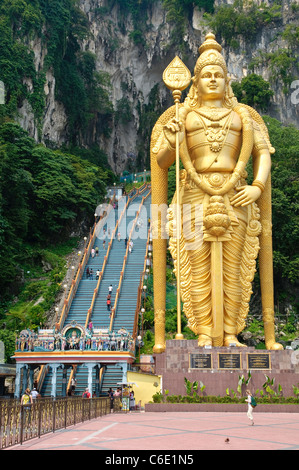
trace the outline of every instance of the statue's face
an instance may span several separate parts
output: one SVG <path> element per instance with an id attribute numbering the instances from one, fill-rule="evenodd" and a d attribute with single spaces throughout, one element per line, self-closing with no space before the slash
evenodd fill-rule
<path id="1" fill-rule="evenodd" d="M 202 98 L 206 100 L 213 99 L 220 99 L 224 97 L 225 92 L 226 82 L 225 75 L 223 70 L 220 66 L 216 65 L 210 65 L 203 67 L 199 75 L 198 86 L 198 91 Z"/>

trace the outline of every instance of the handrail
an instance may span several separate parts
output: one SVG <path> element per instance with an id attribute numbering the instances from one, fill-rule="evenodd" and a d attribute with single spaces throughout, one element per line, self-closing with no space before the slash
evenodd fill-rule
<path id="1" fill-rule="evenodd" d="M 139 206 L 139 208 L 136 214 L 130 233 L 127 246 L 122 269 L 115 299 L 114 305 L 112 311 L 110 322 L 110 326 L 109 328 L 112 332 L 114 320 L 121 289 L 124 273 L 127 261 L 129 245 L 130 239 L 131 241 L 132 234 L 135 228 L 141 209 L 144 204 L 144 202 L 147 198 L 149 195 L 151 191 L 149 191 L 149 193 L 145 196 L 143 196 L 142 200 Z M 148 242 L 147 240 L 147 245 L 145 246 L 148 246 Z M 149 235 L 148 233 L 148 237 L 149 239 Z M 146 251 L 147 253 L 147 249 L 146 247 Z"/>
<path id="2" fill-rule="evenodd" d="M 87 314 L 85 324 L 85 328 L 87 328 L 94 306 L 96 298 L 97 297 L 100 286 L 104 273 L 107 262 L 110 252 L 113 241 L 114 240 L 116 231 L 126 209 L 130 199 L 128 198 L 127 202 L 119 218 L 116 223 L 111 235 L 107 250 L 99 277 L 96 287 L 94 291 L 90 307 L 87 312 Z"/>
<path id="3" fill-rule="evenodd" d="M 144 279 L 144 277 L 146 270 L 146 266 L 148 254 L 149 240 L 151 232 L 151 230 L 149 227 L 148 234 L 148 235 L 146 247 L 146 252 L 145 256 L 144 263 L 143 271 L 140 276 L 140 282 L 138 287 L 138 291 L 136 307 L 135 314 L 134 322 L 133 335 L 133 339 L 136 339 L 137 335 L 138 327 L 138 318 L 140 310 L 142 292 L 142 288 Z"/>
<path id="4" fill-rule="evenodd" d="M 67 386 L 67 390 L 66 391 L 68 396 L 69 389 L 71 388 L 71 383 L 74 376 L 76 376 L 77 368 L 78 365 L 76 364 L 74 364 L 71 370 Z"/>
<path id="5" fill-rule="evenodd" d="M 137 218 L 139 217 L 141 207 L 142 207 L 143 203 L 144 197 L 143 197 L 138 210 L 135 217 L 129 236 L 125 254 L 122 268 L 120 276 L 119 284 L 116 293 L 116 295 L 113 308 L 112 307 L 112 312 L 110 322 L 110 326 L 109 328 L 111 332 L 112 330 L 113 323 L 114 319 L 114 316 L 118 301 L 120 291 L 123 277 L 126 264 L 127 260 L 129 245 L 131 239 L 132 233 L 135 227 L 137 222 Z"/>
<path id="6" fill-rule="evenodd" d="M 1 450 L 18 445 L 18 446 L 31 439 L 39 438 L 44 435 L 79 424 L 92 419 L 99 418 L 104 415 L 109 415 L 111 411 L 109 397 L 94 397 L 91 399 L 87 399 L 80 397 L 58 397 L 54 398 L 39 398 L 31 405 L 22 406 L 19 399 L 1 400 L 0 413 L 1 432 L 0 439 L 0 446 Z M 121 408 L 120 398 L 114 398 L 113 411 L 118 412 Z"/>
<path id="7" fill-rule="evenodd" d="M 94 242 L 95 237 L 97 229 L 97 226 L 101 223 L 103 223 L 103 219 L 107 212 L 106 210 L 105 212 L 100 218 L 99 222 L 94 224 L 93 229 L 93 233 L 90 232 L 89 237 L 89 242 L 87 248 L 85 248 L 85 252 L 82 260 L 79 264 L 76 274 L 75 279 L 72 280 L 71 287 L 67 299 L 64 300 L 64 304 L 57 327 L 56 329 L 60 330 L 64 323 L 67 315 L 70 309 L 72 301 L 76 293 L 79 283 L 81 279 Z M 109 203 L 109 209 L 113 201 L 114 201 L 115 194 Z"/>
<path id="8" fill-rule="evenodd" d="M 37 390 L 40 391 L 41 391 L 42 386 L 46 375 L 46 370 L 47 366 L 45 365 L 41 365 L 37 378 Z"/>
<path id="9" fill-rule="evenodd" d="M 129 195 L 126 204 L 123 209 L 119 218 L 116 223 L 115 227 L 113 230 L 111 237 L 106 254 L 104 258 L 104 260 L 97 284 L 96 289 L 95 287 L 94 292 L 90 307 L 87 312 L 87 315 L 85 325 L 86 329 L 90 320 L 96 299 L 104 273 L 104 272 L 110 252 L 113 241 L 115 237 L 116 232 L 121 221 L 126 211 L 129 204 L 137 197 L 138 193 L 137 191 L 131 198 Z"/>

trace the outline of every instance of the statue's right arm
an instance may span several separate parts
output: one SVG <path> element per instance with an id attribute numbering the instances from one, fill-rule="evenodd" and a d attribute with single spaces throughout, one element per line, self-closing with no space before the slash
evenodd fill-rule
<path id="1" fill-rule="evenodd" d="M 183 141 L 184 135 L 184 126 L 182 122 L 177 120 L 176 118 L 172 118 L 163 128 L 163 138 L 161 143 L 160 148 L 157 154 L 157 162 L 159 166 L 163 169 L 167 169 L 174 163 L 176 155 L 175 144 L 176 146 L 176 133 L 179 132 L 179 145 Z"/>
<path id="2" fill-rule="evenodd" d="M 157 162 L 160 167 L 160 168 L 165 169 L 169 168 L 174 162 L 175 160 L 175 148 L 171 148 L 168 144 L 167 140 L 164 137 L 163 142 L 157 155 Z"/>

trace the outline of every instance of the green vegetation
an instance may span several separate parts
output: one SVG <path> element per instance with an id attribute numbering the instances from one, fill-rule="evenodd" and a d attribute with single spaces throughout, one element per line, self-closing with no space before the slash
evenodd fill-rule
<path id="1" fill-rule="evenodd" d="M 163 8 L 166 10 L 167 14 L 166 18 L 170 25 L 172 25 L 170 45 L 176 45 L 183 53 L 185 49 L 183 37 L 186 31 L 188 22 L 192 16 L 193 11 L 195 6 L 203 10 L 208 13 L 212 13 L 214 9 L 214 1 L 204 0 L 162 0 Z"/>
<path id="2" fill-rule="evenodd" d="M 46 73 L 49 69 L 54 71 L 56 99 L 63 103 L 68 119 L 69 142 L 75 145 L 80 145 L 86 136 L 88 124 L 96 118 L 99 122 L 102 135 L 109 135 L 113 113 L 113 108 L 110 98 L 110 79 L 107 73 L 100 73 L 96 71 L 95 57 L 90 51 L 81 51 L 81 42 L 90 36 L 88 21 L 86 15 L 81 11 L 77 0 L 35 0 L 4 0 L 0 7 L 0 60 L 1 80 L 5 83 L 6 95 L 6 102 L 0 111 L 0 119 L 6 116 L 14 118 L 18 108 L 26 98 L 33 111 L 40 138 L 46 98 L 44 89 Z M 47 53 L 41 66 L 41 70 L 36 70 L 34 54 L 28 43 L 33 38 L 39 38 L 42 47 Z"/>
<path id="3" fill-rule="evenodd" d="M 243 38 L 249 42 L 254 40 L 257 34 L 263 26 L 276 24 L 274 23 L 281 19 L 281 11 L 282 7 L 279 1 L 275 1 L 269 6 L 264 3 L 258 4 L 251 0 L 235 0 L 233 4 L 227 4 L 219 6 L 215 11 L 213 15 L 207 13 L 205 17 L 209 25 L 218 38 L 224 41 L 226 46 L 230 46 L 234 48 L 239 47 L 239 38 Z"/>
<path id="4" fill-rule="evenodd" d="M 21 270 L 21 266 L 34 263 L 47 255 L 44 250 L 42 255 L 40 250 L 54 243 L 60 243 L 68 237 L 78 221 L 85 219 L 87 223 L 91 220 L 96 206 L 104 197 L 106 185 L 111 179 L 112 173 L 74 155 L 57 150 L 52 150 L 42 145 L 36 144 L 20 126 L 12 122 L 5 122 L 0 127 L 0 195 L 0 261 L 1 265 L 0 280 L 0 287 L 2 294 L 2 300 L 8 297 L 16 281 L 17 273 Z"/>
<path id="5" fill-rule="evenodd" d="M 164 393 L 158 392 L 153 395 L 153 403 L 246 403 L 243 393 L 248 387 L 247 387 L 252 377 L 251 371 L 249 371 L 247 380 L 243 376 L 239 376 L 238 382 L 237 393 L 232 389 L 227 388 L 225 397 L 208 395 L 205 391 L 206 387 L 201 381 L 190 382 L 185 376 L 184 383 L 187 395 L 169 395 L 169 390 L 164 390 Z M 283 396 L 283 389 L 280 383 L 275 387 L 275 377 L 271 378 L 265 374 L 265 381 L 261 389 L 257 389 L 253 394 L 258 404 L 299 404 L 299 389 L 296 385 L 292 385 L 294 396 L 286 397 Z"/>
<path id="6" fill-rule="evenodd" d="M 238 82 L 232 82 L 232 88 L 235 95 L 239 102 L 246 104 L 256 109 L 264 112 L 268 109 L 271 98 L 274 94 L 270 87 L 269 83 L 260 76 L 256 74 L 252 73 L 242 79 L 240 83 Z"/>
<path id="7" fill-rule="evenodd" d="M 260 52 L 258 56 L 253 59 L 249 65 L 249 69 L 253 71 L 260 66 L 266 67 L 271 71 L 270 78 L 271 83 L 281 82 L 283 86 L 283 92 L 288 94 L 290 85 L 297 76 L 298 68 L 299 26 L 296 24 L 288 24 L 279 35 L 286 43 L 286 47 L 279 47 L 273 52 L 267 53 Z"/>

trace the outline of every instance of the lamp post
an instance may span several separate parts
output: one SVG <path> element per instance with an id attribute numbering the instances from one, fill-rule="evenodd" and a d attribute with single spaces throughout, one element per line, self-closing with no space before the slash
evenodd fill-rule
<path id="1" fill-rule="evenodd" d="M 140 361 L 140 347 L 142 338 L 141 335 L 138 335 L 137 338 L 138 342 L 139 354 L 139 363 Z"/>
<path id="2" fill-rule="evenodd" d="M 58 307 L 55 307 L 55 323 L 56 325 L 57 321 L 59 309 Z"/>

